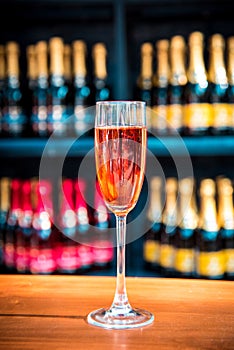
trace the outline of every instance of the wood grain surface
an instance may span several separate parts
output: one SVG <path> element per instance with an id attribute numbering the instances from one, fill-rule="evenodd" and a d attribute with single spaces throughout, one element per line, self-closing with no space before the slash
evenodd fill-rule
<path id="1" fill-rule="evenodd" d="M 68 350 L 72 349 L 87 350 L 107 350 L 114 349 L 123 350 L 130 349 L 135 350 L 160 349 L 215 349 L 219 350 L 228 349 L 234 350 L 234 282 L 183 279 L 143 278 L 127 277 L 127 287 L 129 299 L 133 307 L 139 307 L 144 308 L 154 313 L 155 319 L 153 325 L 133 330 L 105 330 L 87 324 L 86 317 L 89 312 L 97 308 L 110 306 L 114 295 L 115 285 L 115 278 L 111 277 L 75 276 L 46 276 L 14 275 L 0 275 L 0 349 L 7 350 L 11 349 L 34 350 Z"/>

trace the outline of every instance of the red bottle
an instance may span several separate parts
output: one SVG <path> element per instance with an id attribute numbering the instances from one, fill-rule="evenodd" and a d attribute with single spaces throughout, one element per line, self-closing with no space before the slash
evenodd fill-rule
<path id="1" fill-rule="evenodd" d="M 11 179 L 7 177 L 4 177 L 0 179 L 0 272 L 5 272 L 4 251 L 4 245 L 7 222 L 7 220 L 10 208 L 10 189 Z"/>
<path id="2" fill-rule="evenodd" d="M 52 183 L 48 180 L 38 180 L 35 186 L 35 199 L 36 205 L 33 216 L 33 233 L 31 238 L 30 261 L 30 269 L 31 273 L 36 274 L 50 274 L 56 272 L 56 262 L 55 239 L 55 227 L 53 224 L 53 214 L 52 191 Z"/>
<path id="3" fill-rule="evenodd" d="M 60 196 L 60 200 L 59 217 L 58 221 L 60 229 L 58 233 L 58 240 L 56 244 L 57 258 L 57 267 L 59 272 L 64 273 L 74 273 L 81 267 L 80 259 L 77 253 L 78 244 L 76 241 L 76 228 L 77 220 L 75 212 L 74 197 L 74 184 L 72 179 L 62 179 L 62 186 Z"/>
<path id="4" fill-rule="evenodd" d="M 85 199 L 86 184 L 83 179 L 75 180 L 75 209 L 77 220 L 77 228 L 76 226 L 77 234 L 77 240 L 79 243 L 77 247 L 77 253 L 80 260 L 81 266 L 81 272 L 92 269 L 93 263 L 93 258 L 92 245 L 91 247 L 92 242 L 90 238 L 90 230 L 89 209 L 87 203 Z"/>
<path id="5" fill-rule="evenodd" d="M 93 243 L 94 265 L 98 267 L 105 268 L 109 268 L 112 261 L 114 253 L 113 246 L 112 237 L 109 230 L 108 231 L 109 225 L 110 215 L 104 202 L 100 192 L 100 188 L 98 183 L 96 180 L 96 185 L 94 197 L 94 204 L 93 223 L 95 227 L 95 238 Z"/>
<path id="6" fill-rule="evenodd" d="M 19 220 L 22 214 L 21 201 L 21 196 L 20 189 L 22 184 L 20 179 L 12 179 L 10 188 L 11 196 L 11 201 L 10 208 L 7 220 L 7 225 L 5 234 L 4 251 L 4 260 L 6 269 L 10 272 L 14 272 L 16 267 L 15 264 L 15 256 L 16 252 L 15 247 L 15 234 L 19 224 Z"/>
<path id="7" fill-rule="evenodd" d="M 28 273 L 30 270 L 30 247 L 32 231 L 32 226 L 33 214 L 31 198 L 31 184 L 30 180 L 23 180 L 21 186 L 20 191 L 20 195 L 22 206 L 21 210 L 22 210 L 21 214 L 18 220 L 18 226 L 16 231 L 15 244 L 15 263 L 17 272 L 24 273 Z"/>

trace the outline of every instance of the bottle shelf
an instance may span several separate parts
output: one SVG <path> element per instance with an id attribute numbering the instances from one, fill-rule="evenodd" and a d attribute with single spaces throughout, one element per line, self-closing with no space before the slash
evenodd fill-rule
<path id="1" fill-rule="evenodd" d="M 191 156 L 227 156 L 234 155 L 234 136 L 217 136 L 185 137 L 181 138 L 172 136 L 171 137 L 149 138 L 148 142 L 148 146 L 149 150 L 153 152 L 156 156 L 169 156 L 171 152 L 171 154 L 179 156 L 184 156 L 188 151 Z"/>
<path id="2" fill-rule="evenodd" d="M 62 139 L 52 139 L 54 140 L 46 139 L 27 138 L 23 139 L 11 139 L 9 138 L 0 140 L 0 153 L 1 157 L 40 157 L 43 155 L 49 157 L 58 157 L 64 155 L 64 150 L 68 150 L 67 155 L 71 157 L 81 157 L 87 155 L 90 151 L 92 154 L 92 150 L 94 146 L 92 137 L 88 138 L 78 140 L 70 138 Z"/>
<path id="3" fill-rule="evenodd" d="M 94 152 L 94 141 L 92 137 L 85 138 L 79 139 L 74 138 L 58 139 L 45 139 L 27 138 L 11 139 L 9 138 L 0 140 L 0 158 L 13 157 L 39 157 L 43 156 L 52 157 L 57 157 L 62 156 L 66 151 L 68 157 L 82 157 L 88 155 L 93 156 Z M 190 154 L 192 156 L 234 156 L 234 136 L 214 136 L 192 137 L 181 137 L 170 136 L 166 137 L 148 137 L 148 150 L 156 156 L 168 156 L 172 155 L 181 156 Z"/>

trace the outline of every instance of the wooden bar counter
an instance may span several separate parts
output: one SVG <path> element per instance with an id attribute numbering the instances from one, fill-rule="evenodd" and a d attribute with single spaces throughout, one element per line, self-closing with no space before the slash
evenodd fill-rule
<path id="1" fill-rule="evenodd" d="M 41 276 L 19 275 L 0 275 L 0 349 L 7 350 L 11 349 L 34 350 L 68 350 L 72 349 L 85 350 L 106 350 L 115 349 L 122 350 L 131 349 L 138 350 L 157 349 L 161 350 L 168 349 L 215 349 L 219 350 L 228 349 L 234 349 L 234 282 L 220 281 L 150 278 L 139 278 L 127 277 L 127 283 L 128 296 L 132 306 L 145 308 L 154 313 L 155 319 L 153 324 L 146 327 L 130 330 L 107 330 L 88 325 L 85 318 L 90 311 L 104 306 L 109 307 L 114 296 L 115 282 L 115 277 L 71 276 Z"/>

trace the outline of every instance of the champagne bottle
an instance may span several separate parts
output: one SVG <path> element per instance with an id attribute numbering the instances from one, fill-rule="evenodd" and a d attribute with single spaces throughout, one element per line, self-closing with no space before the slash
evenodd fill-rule
<path id="1" fill-rule="evenodd" d="M 167 116 L 168 122 L 168 127 L 169 133 L 174 133 L 175 131 L 181 134 L 183 130 L 184 122 L 184 93 L 187 82 L 186 70 L 185 63 L 185 54 L 186 46 L 184 38 L 180 35 L 176 35 L 171 38 L 170 47 L 170 57 L 171 71 L 169 83 L 168 94 L 168 112 Z"/>
<path id="2" fill-rule="evenodd" d="M 143 101 L 145 101 L 147 106 L 150 107 L 152 104 L 152 98 L 153 76 L 153 46 L 150 42 L 146 42 L 141 45 L 141 64 L 140 73 L 137 80 L 136 93 L 136 99 Z"/>
<path id="3" fill-rule="evenodd" d="M 150 226 L 149 230 L 146 232 L 144 240 L 143 253 L 144 261 L 147 269 L 158 271 L 160 270 L 160 241 L 162 226 L 162 180 L 160 176 L 155 176 L 151 179 L 150 186 L 150 200 L 149 207 L 147 215 L 148 222 Z"/>
<path id="4" fill-rule="evenodd" d="M 36 57 L 37 67 L 37 76 L 36 87 L 34 95 L 33 102 L 31 118 L 31 124 L 33 133 L 35 136 L 44 137 L 48 136 L 47 124 L 48 118 L 47 100 L 48 96 L 48 62 L 47 64 L 48 58 L 48 49 L 46 41 L 38 41 L 35 46 Z"/>
<path id="5" fill-rule="evenodd" d="M 75 210 L 77 221 L 76 234 L 77 240 L 79 243 L 77 247 L 77 251 L 78 257 L 80 261 L 80 270 L 83 271 L 91 270 L 93 263 L 92 238 L 90 235 L 89 227 L 90 225 L 90 214 L 88 206 L 86 200 L 86 183 L 84 179 L 75 180 L 74 189 L 75 187 Z"/>
<path id="6" fill-rule="evenodd" d="M 179 181 L 179 221 L 178 228 L 176 236 L 176 245 L 175 266 L 176 274 L 181 277 L 193 277 L 195 272 L 195 245 L 196 233 L 198 222 L 198 218 L 197 205 L 195 197 L 195 182 L 193 178 L 184 178 Z"/>
<path id="7" fill-rule="evenodd" d="M 36 198 L 35 199 L 36 207 L 33 214 L 33 220 L 32 224 L 33 228 L 33 232 L 31 237 L 30 258 L 30 272 L 34 274 L 51 274 L 55 272 L 57 267 L 56 260 L 55 240 L 56 234 L 54 230 L 53 222 L 54 214 L 52 198 L 52 183 L 48 180 L 45 179 L 38 181 L 34 187 L 36 193 L 34 194 Z"/>
<path id="8" fill-rule="evenodd" d="M 95 229 L 95 235 L 93 243 L 94 266 L 99 268 L 106 269 L 110 267 L 112 262 L 114 253 L 113 252 L 113 243 L 111 240 L 111 236 L 108 229 L 110 220 L 109 213 L 102 197 L 98 181 L 96 181 L 96 184 L 94 198 L 94 203 L 93 222 Z"/>
<path id="9" fill-rule="evenodd" d="M 216 194 L 215 183 L 213 179 L 203 179 L 200 184 L 200 201 L 201 201 L 199 217 L 199 226 L 197 238 L 196 267 L 196 273 L 197 277 L 201 278 L 214 279 L 221 279 L 224 277 L 225 267 L 224 256 L 222 246 L 222 241 L 220 233 L 220 229 L 217 216 L 216 197 L 215 199 Z"/>
<path id="10" fill-rule="evenodd" d="M 167 106 L 168 90 L 170 69 L 169 64 L 169 40 L 163 39 L 156 42 L 156 52 L 157 70 L 153 77 L 152 102 L 152 106 L 153 112 L 152 110 L 151 125 L 151 130 L 157 134 L 161 135 L 165 135 L 167 132 L 167 110 L 168 110 Z"/>
<path id="11" fill-rule="evenodd" d="M 82 40 L 76 40 L 72 43 L 73 53 L 73 78 L 74 100 L 74 124 L 75 134 L 79 136 L 84 134 L 89 129 L 94 126 L 94 121 L 91 114 L 87 108 L 92 105 L 91 96 L 91 87 L 88 78 L 86 61 L 87 53 L 87 48 L 86 43 Z M 105 85 L 103 81 L 103 86 Z"/>
<path id="12" fill-rule="evenodd" d="M 95 44 L 94 45 L 92 49 L 92 54 L 94 67 L 93 90 L 93 104 L 94 104 L 98 101 L 103 101 L 112 99 L 111 98 L 112 92 L 110 86 L 108 82 L 107 61 L 107 51 L 106 46 L 103 42 L 99 42 Z"/>
<path id="13" fill-rule="evenodd" d="M 22 213 L 21 214 L 18 221 L 18 226 L 15 233 L 15 263 L 16 269 L 18 273 L 29 273 L 30 269 L 30 250 L 32 230 L 32 225 L 33 213 L 31 199 L 31 184 L 30 180 L 23 180 L 21 186 L 21 190 L 20 192 L 22 205 L 21 206 Z"/>
<path id="14" fill-rule="evenodd" d="M 202 135 L 209 134 L 210 130 L 212 114 L 211 106 L 209 100 L 209 86 L 207 74 L 204 59 L 204 37 L 203 33 L 195 31 L 191 33 L 189 37 L 189 64 L 187 74 L 188 82 L 186 86 L 185 93 L 185 99 L 184 122 L 185 128 L 184 133 L 190 135 Z"/>
<path id="15" fill-rule="evenodd" d="M 16 251 L 15 240 L 15 236 L 19 223 L 20 218 L 22 214 L 21 199 L 21 186 L 22 184 L 20 179 L 15 178 L 10 181 L 10 207 L 8 215 L 6 229 L 5 234 L 4 251 L 4 255 L 5 265 L 8 272 L 16 272 L 15 259 Z"/>
<path id="16" fill-rule="evenodd" d="M 233 187 L 230 179 L 225 177 L 218 179 L 217 180 L 218 202 L 218 215 L 219 225 L 221 229 L 221 235 L 223 244 L 222 244 L 224 256 L 225 266 L 225 278 L 234 280 L 234 216 L 233 193 Z"/>
<path id="17" fill-rule="evenodd" d="M 23 101 L 23 95 L 20 77 L 20 67 L 19 63 L 20 49 L 18 42 L 11 41 L 6 43 L 6 61 L 7 65 L 6 80 L 6 86 L 4 98 L 3 127 L 3 133 L 7 136 L 14 136 L 16 137 L 24 135 L 26 131 L 27 119 Z"/>
<path id="18" fill-rule="evenodd" d="M 233 134 L 234 130 L 234 36 L 232 36 L 227 39 L 227 51 L 228 49 L 227 58 L 227 66 L 228 86 L 228 96 L 230 120 L 231 128 L 230 126 L 230 130 Z"/>
<path id="19" fill-rule="evenodd" d="M 162 273 L 166 276 L 173 276 L 175 272 L 175 257 L 176 251 L 175 242 L 175 238 L 177 230 L 178 217 L 177 206 L 177 179 L 173 177 L 168 177 L 166 180 L 166 184 L 165 188 L 166 192 L 166 201 L 164 211 L 163 209 L 162 222 L 163 222 L 161 234 L 160 259 L 160 264 Z"/>
<path id="20" fill-rule="evenodd" d="M 0 45 L 0 137 L 2 133 L 3 122 L 4 104 L 4 96 L 6 85 L 6 70 L 5 53 L 5 49 L 4 45 Z"/>
<path id="21" fill-rule="evenodd" d="M 28 45 L 26 49 L 27 63 L 27 96 L 28 100 L 27 107 L 27 114 L 31 120 L 32 116 L 33 110 L 33 107 L 35 103 L 34 99 L 35 99 L 37 84 L 37 75 L 38 77 L 37 70 L 37 66 L 38 68 L 37 62 L 37 58 L 36 54 L 35 45 Z"/>
<path id="22" fill-rule="evenodd" d="M 50 71 L 49 87 L 48 102 L 48 131 L 51 135 L 54 131 L 56 136 L 65 137 L 67 133 L 67 122 L 68 116 L 66 104 L 68 91 L 68 87 L 65 82 L 64 69 L 64 61 L 63 57 L 64 51 L 64 43 L 62 38 L 58 37 L 52 37 L 49 42 Z"/>
<path id="23" fill-rule="evenodd" d="M 72 116 L 73 114 L 73 91 L 72 72 L 72 49 L 70 44 L 64 44 L 64 51 L 63 55 L 64 63 L 64 75 L 65 85 L 67 86 L 68 90 L 66 97 L 66 106 L 68 117 Z M 69 125 L 72 125 L 72 123 L 69 123 Z"/>
<path id="24" fill-rule="evenodd" d="M 72 49 L 70 44 L 64 44 L 63 60 L 64 62 L 64 78 L 67 85 L 73 84 L 72 83 Z"/>
<path id="25" fill-rule="evenodd" d="M 62 180 L 62 189 L 59 198 L 60 196 L 59 220 L 59 226 L 61 229 L 58 234 L 58 240 L 56 249 L 57 253 L 57 268 L 59 272 L 64 273 L 75 273 L 80 267 L 80 262 L 78 258 L 77 252 L 76 231 L 76 224 L 77 224 L 75 211 L 74 200 L 74 193 L 73 180 L 68 178 Z"/>
<path id="26" fill-rule="evenodd" d="M 6 177 L 2 177 L 0 180 L 0 271 L 5 271 L 4 251 L 5 247 L 4 245 L 6 232 L 7 222 L 8 217 L 10 208 L 10 178 Z"/>
<path id="27" fill-rule="evenodd" d="M 219 34 L 215 34 L 210 37 L 209 48 L 209 63 L 208 76 L 210 84 L 210 99 L 212 106 L 212 110 L 213 114 L 212 119 L 212 126 L 211 124 L 213 134 L 226 134 L 230 133 L 232 127 L 230 115 L 229 111 L 228 88 L 228 82 L 226 68 L 224 60 L 224 56 L 225 42 L 223 36 Z"/>

